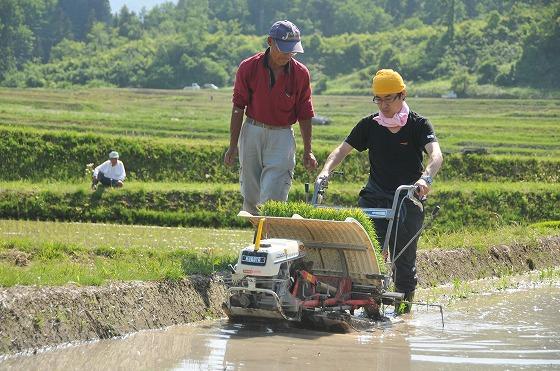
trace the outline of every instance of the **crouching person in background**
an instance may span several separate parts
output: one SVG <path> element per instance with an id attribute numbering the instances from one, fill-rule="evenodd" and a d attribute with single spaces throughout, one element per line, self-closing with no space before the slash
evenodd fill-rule
<path id="1" fill-rule="evenodd" d="M 126 175 L 125 168 L 123 162 L 119 160 L 119 153 L 115 151 L 111 151 L 109 154 L 109 159 L 95 168 L 93 174 L 92 184 L 92 188 L 94 191 L 97 187 L 98 183 L 100 183 L 105 186 L 115 187 L 122 188 Z"/>

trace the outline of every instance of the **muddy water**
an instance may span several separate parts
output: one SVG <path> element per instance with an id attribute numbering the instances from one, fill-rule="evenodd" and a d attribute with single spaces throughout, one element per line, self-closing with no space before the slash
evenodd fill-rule
<path id="1" fill-rule="evenodd" d="M 17 356 L 0 361 L 0 369 L 15 370 L 103 370 L 112 369 L 153 370 L 157 369 L 268 370 L 316 369 L 327 370 L 420 370 L 457 369 L 461 370 L 516 369 L 560 369 L 560 285 L 474 297 L 447 306 L 445 312 L 445 328 L 441 327 L 439 312 L 419 310 L 386 326 L 377 328 L 370 332 L 335 334 L 261 324 L 232 324 L 225 320 L 189 326 L 179 326 L 160 331 L 145 331 L 121 339 L 101 341 L 42 352 L 31 356 Z"/>

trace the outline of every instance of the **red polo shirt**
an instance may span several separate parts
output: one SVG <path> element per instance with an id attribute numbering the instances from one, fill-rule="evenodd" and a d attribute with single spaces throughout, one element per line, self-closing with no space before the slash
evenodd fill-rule
<path id="1" fill-rule="evenodd" d="M 286 65 L 283 73 L 274 81 L 273 75 L 268 65 L 268 51 L 259 53 L 241 62 L 236 75 L 232 103 L 240 109 L 246 109 L 246 115 L 255 120 L 270 125 L 283 126 L 293 124 L 297 121 L 311 119 L 314 115 L 311 98 L 310 77 L 309 72 L 305 65 L 293 59 Z"/>

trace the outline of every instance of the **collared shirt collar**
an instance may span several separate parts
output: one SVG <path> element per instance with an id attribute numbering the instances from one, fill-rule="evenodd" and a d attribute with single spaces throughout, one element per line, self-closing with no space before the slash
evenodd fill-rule
<path id="1" fill-rule="evenodd" d="M 270 77 L 270 84 L 271 88 L 274 85 L 275 81 L 274 75 L 271 68 L 268 63 L 270 52 L 270 47 L 268 47 L 264 53 L 263 62 L 264 67 L 268 69 Z M 291 71 L 290 65 L 291 67 L 292 60 L 291 60 L 285 65 L 284 66 L 284 72 L 289 75 Z"/>

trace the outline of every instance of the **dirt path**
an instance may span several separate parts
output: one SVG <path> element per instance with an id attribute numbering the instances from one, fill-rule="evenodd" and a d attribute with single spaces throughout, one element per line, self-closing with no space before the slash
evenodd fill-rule
<path id="1" fill-rule="evenodd" d="M 123 335 L 140 330 L 163 327 L 223 316 L 221 305 L 226 292 L 220 282 L 210 277 L 194 276 L 180 281 L 148 282 L 117 282 L 99 287 L 83 287 L 72 285 L 60 287 L 22 287 L 0 288 L 0 354 L 7 354 L 75 341 L 100 339 Z M 560 236 L 544 239 L 536 246 L 520 245 L 492 247 L 488 253 L 466 249 L 422 251 L 418 253 L 418 269 L 421 287 L 433 286 L 459 279 L 464 281 L 510 273 L 521 273 L 529 270 L 560 266 Z"/>

